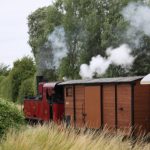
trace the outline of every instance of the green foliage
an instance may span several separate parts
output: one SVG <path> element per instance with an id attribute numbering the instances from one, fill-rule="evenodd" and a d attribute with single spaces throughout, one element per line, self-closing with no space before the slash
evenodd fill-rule
<path id="1" fill-rule="evenodd" d="M 20 87 L 22 82 L 27 79 L 33 77 L 36 70 L 35 67 L 34 63 L 32 59 L 33 58 L 28 57 L 24 57 L 20 60 L 18 60 L 14 62 L 14 66 L 11 72 L 10 73 L 10 77 L 12 89 L 12 100 L 15 102 L 17 99 L 19 92 Z"/>
<path id="2" fill-rule="evenodd" d="M 20 111 L 19 111 L 15 105 L 5 100 L 1 99 L 0 100 L 0 137 L 2 137 L 2 135 L 7 134 L 5 133 L 9 130 L 7 129 L 14 128 L 19 129 L 17 128 L 21 127 L 19 126 L 24 124 L 24 118 Z"/>
<path id="3" fill-rule="evenodd" d="M 77 65 L 75 66 L 77 67 L 73 66 L 72 67 L 71 59 L 70 61 L 69 57 L 64 57 L 66 58 L 63 58 L 60 65 L 58 69 L 59 79 L 62 80 L 64 76 L 65 77 L 72 79 L 79 78 L 78 72 L 79 74 L 79 69 Z"/>
<path id="4" fill-rule="evenodd" d="M 8 77 L 3 77 L 3 78 L 0 83 L 0 97 L 8 100 L 12 100 L 12 85 L 11 81 L 10 76 L 6 76 Z"/>
<path id="5" fill-rule="evenodd" d="M 34 84 L 33 80 L 34 82 L 33 78 L 29 78 L 29 79 L 24 80 L 21 84 L 19 91 L 19 94 L 18 99 L 19 103 L 23 103 L 24 98 L 27 96 L 34 96 Z"/>
<path id="6" fill-rule="evenodd" d="M 2 64 L 0 64 L 0 76 L 7 76 L 8 75 L 10 71 L 9 66 Z"/>
<path id="7" fill-rule="evenodd" d="M 46 37 L 45 34 L 45 25 L 47 13 L 47 7 L 42 7 L 44 8 L 40 8 L 38 9 L 29 16 L 28 19 L 29 35 L 29 43 L 32 48 L 32 49 L 34 56 L 36 56 L 37 50 L 42 44 L 43 46 Z"/>
<path id="8" fill-rule="evenodd" d="M 57 81 L 58 77 L 57 76 L 57 71 L 54 67 L 53 69 L 45 69 L 43 73 L 44 77 L 47 81 Z"/>
<path id="9" fill-rule="evenodd" d="M 126 69 L 121 66 L 116 66 L 112 64 L 111 64 L 108 69 L 104 75 L 104 77 L 116 77 L 123 76 L 121 77 L 126 76 L 130 73 L 127 71 L 129 69 Z"/>
<path id="10" fill-rule="evenodd" d="M 42 55 L 44 55 L 44 53 L 41 52 L 44 51 L 48 50 L 48 52 L 50 51 L 51 47 L 51 46 L 47 48 L 44 46 L 47 41 L 48 35 L 53 31 L 55 27 L 60 25 L 62 21 L 62 18 L 63 14 L 54 6 L 48 6 L 50 7 L 45 7 L 38 9 L 30 15 L 29 15 L 28 19 L 29 35 L 29 43 L 32 48 L 32 51 L 35 57 L 35 59 L 37 66 L 37 70 L 39 71 L 38 69 L 42 70 L 43 69 L 39 66 L 40 62 L 39 64 L 41 58 L 40 57 Z M 55 68 L 53 68 L 48 70 L 44 70 L 43 75 L 45 72 L 45 75 L 49 73 L 49 78 L 51 77 L 50 81 L 51 80 L 52 81 L 55 79 L 57 79 L 57 77 L 56 73 L 54 73 Z M 47 53 L 45 54 L 48 56 L 43 56 L 46 57 L 51 55 L 47 55 Z M 51 61 L 53 58 L 51 59 L 50 57 Z"/>
<path id="11" fill-rule="evenodd" d="M 0 84 L 1 82 L 2 81 L 4 80 L 5 76 L 1 75 L 0 78 Z"/>
<path id="12" fill-rule="evenodd" d="M 37 9 L 37 10 L 30 15 L 29 15 L 28 19 L 29 35 L 29 43 L 32 48 L 32 51 L 35 57 L 36 57 L 36 55 L 39 51 L 39 50 L 44 44 L 47 40 L 47 37 L 49 33 L 53 31 L 54 27 L 60 25 L 61 19 L 62 14 L 53 6 L 48 6 L 50 7 L 45 7 Z"/>
<path id="13" fill-rule="evenodd" d="M 23 81 L 34 76 L 36 70 L 35 67 L 34 63 L 32 58 L 26 56 L 21 59 L 14 62 L 14 65 L 8 76 L 4 78 L 5 77 L 0 77 L 2 78 L 0 82 L 0 97 L 11 100 L 11 101 L 16 102 L 17 100 L 20 88 L 21 85 Z"/>
<path id="14" fill-rule="evenodd" d="M 150 71 L 150 62 L 149 55 L 146 54 L 148 53 L 141 53 L 143 54 L 139 54 L 134 62 L 133 66 L 130 72 L 131 72 L 131 75 L 145 75 L 149 73 Z"/>

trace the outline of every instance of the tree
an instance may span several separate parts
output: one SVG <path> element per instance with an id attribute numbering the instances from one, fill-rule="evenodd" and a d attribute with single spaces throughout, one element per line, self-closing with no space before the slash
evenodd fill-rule
<path id="1" fill-rule="evenodd" d="M 124 76 L 128 76 L 129 74 L 129 69 L 127 68 L 128 69 L 121 67 L 123 66 L 117 66 L 113 64 L 111 64 L 107 70 L 103 77 L 119 77 L 119 76 L 123 77 Z"/>
<path id="2" fill-rule="evenodd" d="M 62 15 L 61 14 L 54 6 L 47 6 L 49 7 L 45 7 L 37 9 L 37 10 L 30 15 L 28 17 L 29 39 L 29 45 L 31 46 L 32 50 L 33 53 L 35 57 L 38 52 L 39 48 L 41 48 L 47 40 L 47 36 L 51 33 L 56 26 L 60 25 Z"/>
<path id="3" fill-rule="evenodd" d="M 30 97 L 34 96 L 34 84 L 33 86 L 34 82 L 33 78 L 29 78 L 25 80 L 21 83 L 21 85 L 19 91 L 18 98 L 18 102 L 21 103 L 22 103 L 25 97 Z"/>
<path id="4" fill-rule="evenodd" d="M 23 81 L 34 76 L 36 69 L 35 70 L 35 65 L 32 58 L 27 56 L 26 56 L 21 59 L 14 62 L 14 67 L 13 67 L 11 72 L 10 73 L 11 86 L 12 90 L 12 99 L 14 102 L 17 101 L 19 90 L 21 85 Z"/>
<path id="5" fill-rule="evenodd" d="M 55 27 L 60 25 L 62 21 L 61 22 L 62 15 L 60 11 L 53 5 L 51 6 L 45 7 L 38 9 L 30 15 L 29 15 L 28 19 L 29 35 L 29 43 L 32 49 L 35 59 L 37 68 L 37 72 L 40 73 L 38 72 L 42 73 L 43 76 L 46 71 L 46 75 L 48 72 L 50 77 L 51 76 L 53 78 L 52 80 L 56 78 L 58 76 L 53 76 L 56 75 L 52 72 L 56 71 L 52 64 L 51 63 L 51 67 L 47 68 L 42 64 L 44 59 L 43 57 L 47 58 L 48 61 L 49 59 L 49 65 L 54 56 L 52 55 L 51 54 L 52 48 L 51 44 L 48 44 L 47 46 L 48 37 L 54 29 Z M 42 72 L 41 70 L 42 67 Z"/>
<path id="6" fill-rule="evenodd" d="M 69 57 L 64 57 L 66 58 L 63 58 L 60 65 L 58 69 L 58 74 L 59 80 L 62 80 L 64 76 L 65 77 L 66 77 L 70 79 L 77 78 L 79 78 L 79 73 L 78 75 L 79 69 L 78 65 L 77 67 L 76 65 L 76 70 L 73 71 L 72 68 L 71 63 L 71 59 L 70 61 Z"/>
<path id="7" fill-rule="evenodd" d="M 33 56 L 36 56 L 38 48 L 42 46 L 46 40 L 45 26 L 46 22 L 47 12 L 47 7 L 43 7 L 38 9 L 30 15 L 28 17 L 28 22 L 29 32 L 28 30 L 29 36 L 29 45 L 31 46 L 33 54 L 35 55 Z"/>
<path id="8" fill-rule="evenodd" d="M 140 54 L 139 53 L 135 60 L 133 64 L 133 66 L 130 71 L 130 74 L 133 75 L 148 75 L 146 74 L 150 73 L 150 62 L 149 55 L 146 54 L 148 53 L 144 53 L 144 52 Z"/>
<path id="9" fill-rule="evenodd" d="M 95 8 L 97 5 L 96 1 L 92 2 L 89 0 L 84 1 L 82 0 L 75 0 L 71 1 L 67 0 L 62 0 L 60 1 L 56 1 L 61 3 L 58 3 L 62 6 L 58 8 L 62 8 L 62 12 L 66 12 L 65 13 L 63 17 L 63 25 L 65 29 L 66 35 L 66 41 L 68 50 L 68 54 L 66 59 L 62 61 L 62 70 L 61 72 L 61 68 L 59 68 L 61 73 L 65 71 L 63 70 L 70 70 L 66 72 L 66 73 L 68 77 L 74 79 L 78 77 L 80 63 L 87 61 L 91 55 L 96 53 L 97 55 L 99 50 L 98 46 L 96 46 L 100 44 L 96 41 L 99 41 L 99 33 L 100 29 L 99 22 L 99 17 Z M 67 61 L 69 65 L 64 65 L 66 64 Z"/>

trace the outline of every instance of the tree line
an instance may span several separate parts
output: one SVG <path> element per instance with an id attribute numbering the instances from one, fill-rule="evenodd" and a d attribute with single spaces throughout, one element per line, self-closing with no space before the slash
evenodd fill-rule
<path id="1" fill-rule="evenodd" d="M 50 72 L 49 77 L 51 80 L 62 79 L 63 76 L 67 77 L 71 79 L 75 79 L 80 78 L 79 73 L 80 65 L 84 63 L 88 64 L 91 58 L 99 54 L 104 57 L 106 57 L 105 52 L 107 48 L 111 46 L 115 48 L 124 43 L 131 45 L 131 37 L 127 37 L 123 34 L 130 24 L 127 21 L 126 22 L 121 14 L 122 9 L 126 6 L 131 2 L 137 2 L 146 3 L 146 5 L 150 5 L 148 1 L 147 2 L 136 0 L 121 0 L 123 1 L 115 0 L 110 1 L 104 0 L 71 0 L 56 0 L 51 6 L 45 7 L 39 9 L 34 12 L 28 17 L 29 35 L 29 43 L 32 48 L 32 51 L 35 57 L 36 62 L 38 62 L 37 56 L 41 47 L 46 43 L 50 34 L 54 31 L 55 27 L 61 26 L 65 29 L 66 41 L 68 51 L 67 56 L 62 59 L 58 68 L 53 67 L 46 72 Z M 108 77 L 122 76 L 137 75 L 143 75 L 147 74 L 150 70 L 150 60 L 148 54 L 150 51 L 150 40 L 148 36 L 144 36 L 139 47 L 133 49 L 132 55 L 137 57 L 131 67 L 128 71 L 121 66 L 117 66 L 113 64 L 111 64 L 107 71 L 103 76 Z M 49 45 L 49 49 L 52 49 L 51 45 Z M 52 72 L 56 72 L 55 76 Z M 50 77 L 51 73 L 52 77 Z"/>

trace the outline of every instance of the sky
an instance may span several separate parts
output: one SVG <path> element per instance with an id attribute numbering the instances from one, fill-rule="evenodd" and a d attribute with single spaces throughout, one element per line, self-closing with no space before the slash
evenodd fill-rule
<path id="1" fill-rule="evenodd" d="M 35 11 L 37 9 L 41 7 L 50 5 L 52 2 L 52 0 L 0 0 L 1 3 L 0 8 L 0 63 L 2 63 L 10 66 L 11 67 L 13 66 L 13 62 L 18 59 L 22 58 L 24 56 L 33 56 L 31 52 L 31 48 L 27 43 L 29 38 L 28 33 L 27 19 L 28 15 Z"/>

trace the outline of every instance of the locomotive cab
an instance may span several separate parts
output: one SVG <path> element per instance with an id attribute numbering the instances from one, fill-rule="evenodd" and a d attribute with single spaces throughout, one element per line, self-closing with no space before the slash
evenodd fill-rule
<path id="1" fill-rule="evenodd" d="M 47 102 L 49 106 L 49 111 L 50 115 L 49 113 L 50 120 L 54 120 L 53 121 L 58 123 L 60 121 L 63 119 L 64 111 L 64 96 L 63 87 L 58 85 L 58 83 L 47 83 L 45 84 L 44 85 L 44 89 L 46 97 L 45 97 Z"/>
<path id="2" fill-rule="evenodd" d="M 49 87 L 47 88 L 46 93 L 46 97 L 49 104 L 53 104 L 56 103 L 60 104 L 64 103 L 64 97 L 63 88 L 60 86 L 56 86 L 54 89 Z"/>
<path id="3" fill-rule="evenodd" d="M 42 82 L 38 84 L 38 95 L 34 97 L 30 98 L 25 98 L 24 101 L 24 112 L 25 118 L 31 120 L 46 121 L 46 122 L 51 121 L 58 123 L 63 119 L 64 111 L 64 102 L 63 87 L 58 85 L 58 83 L 46 83 Z"/>

